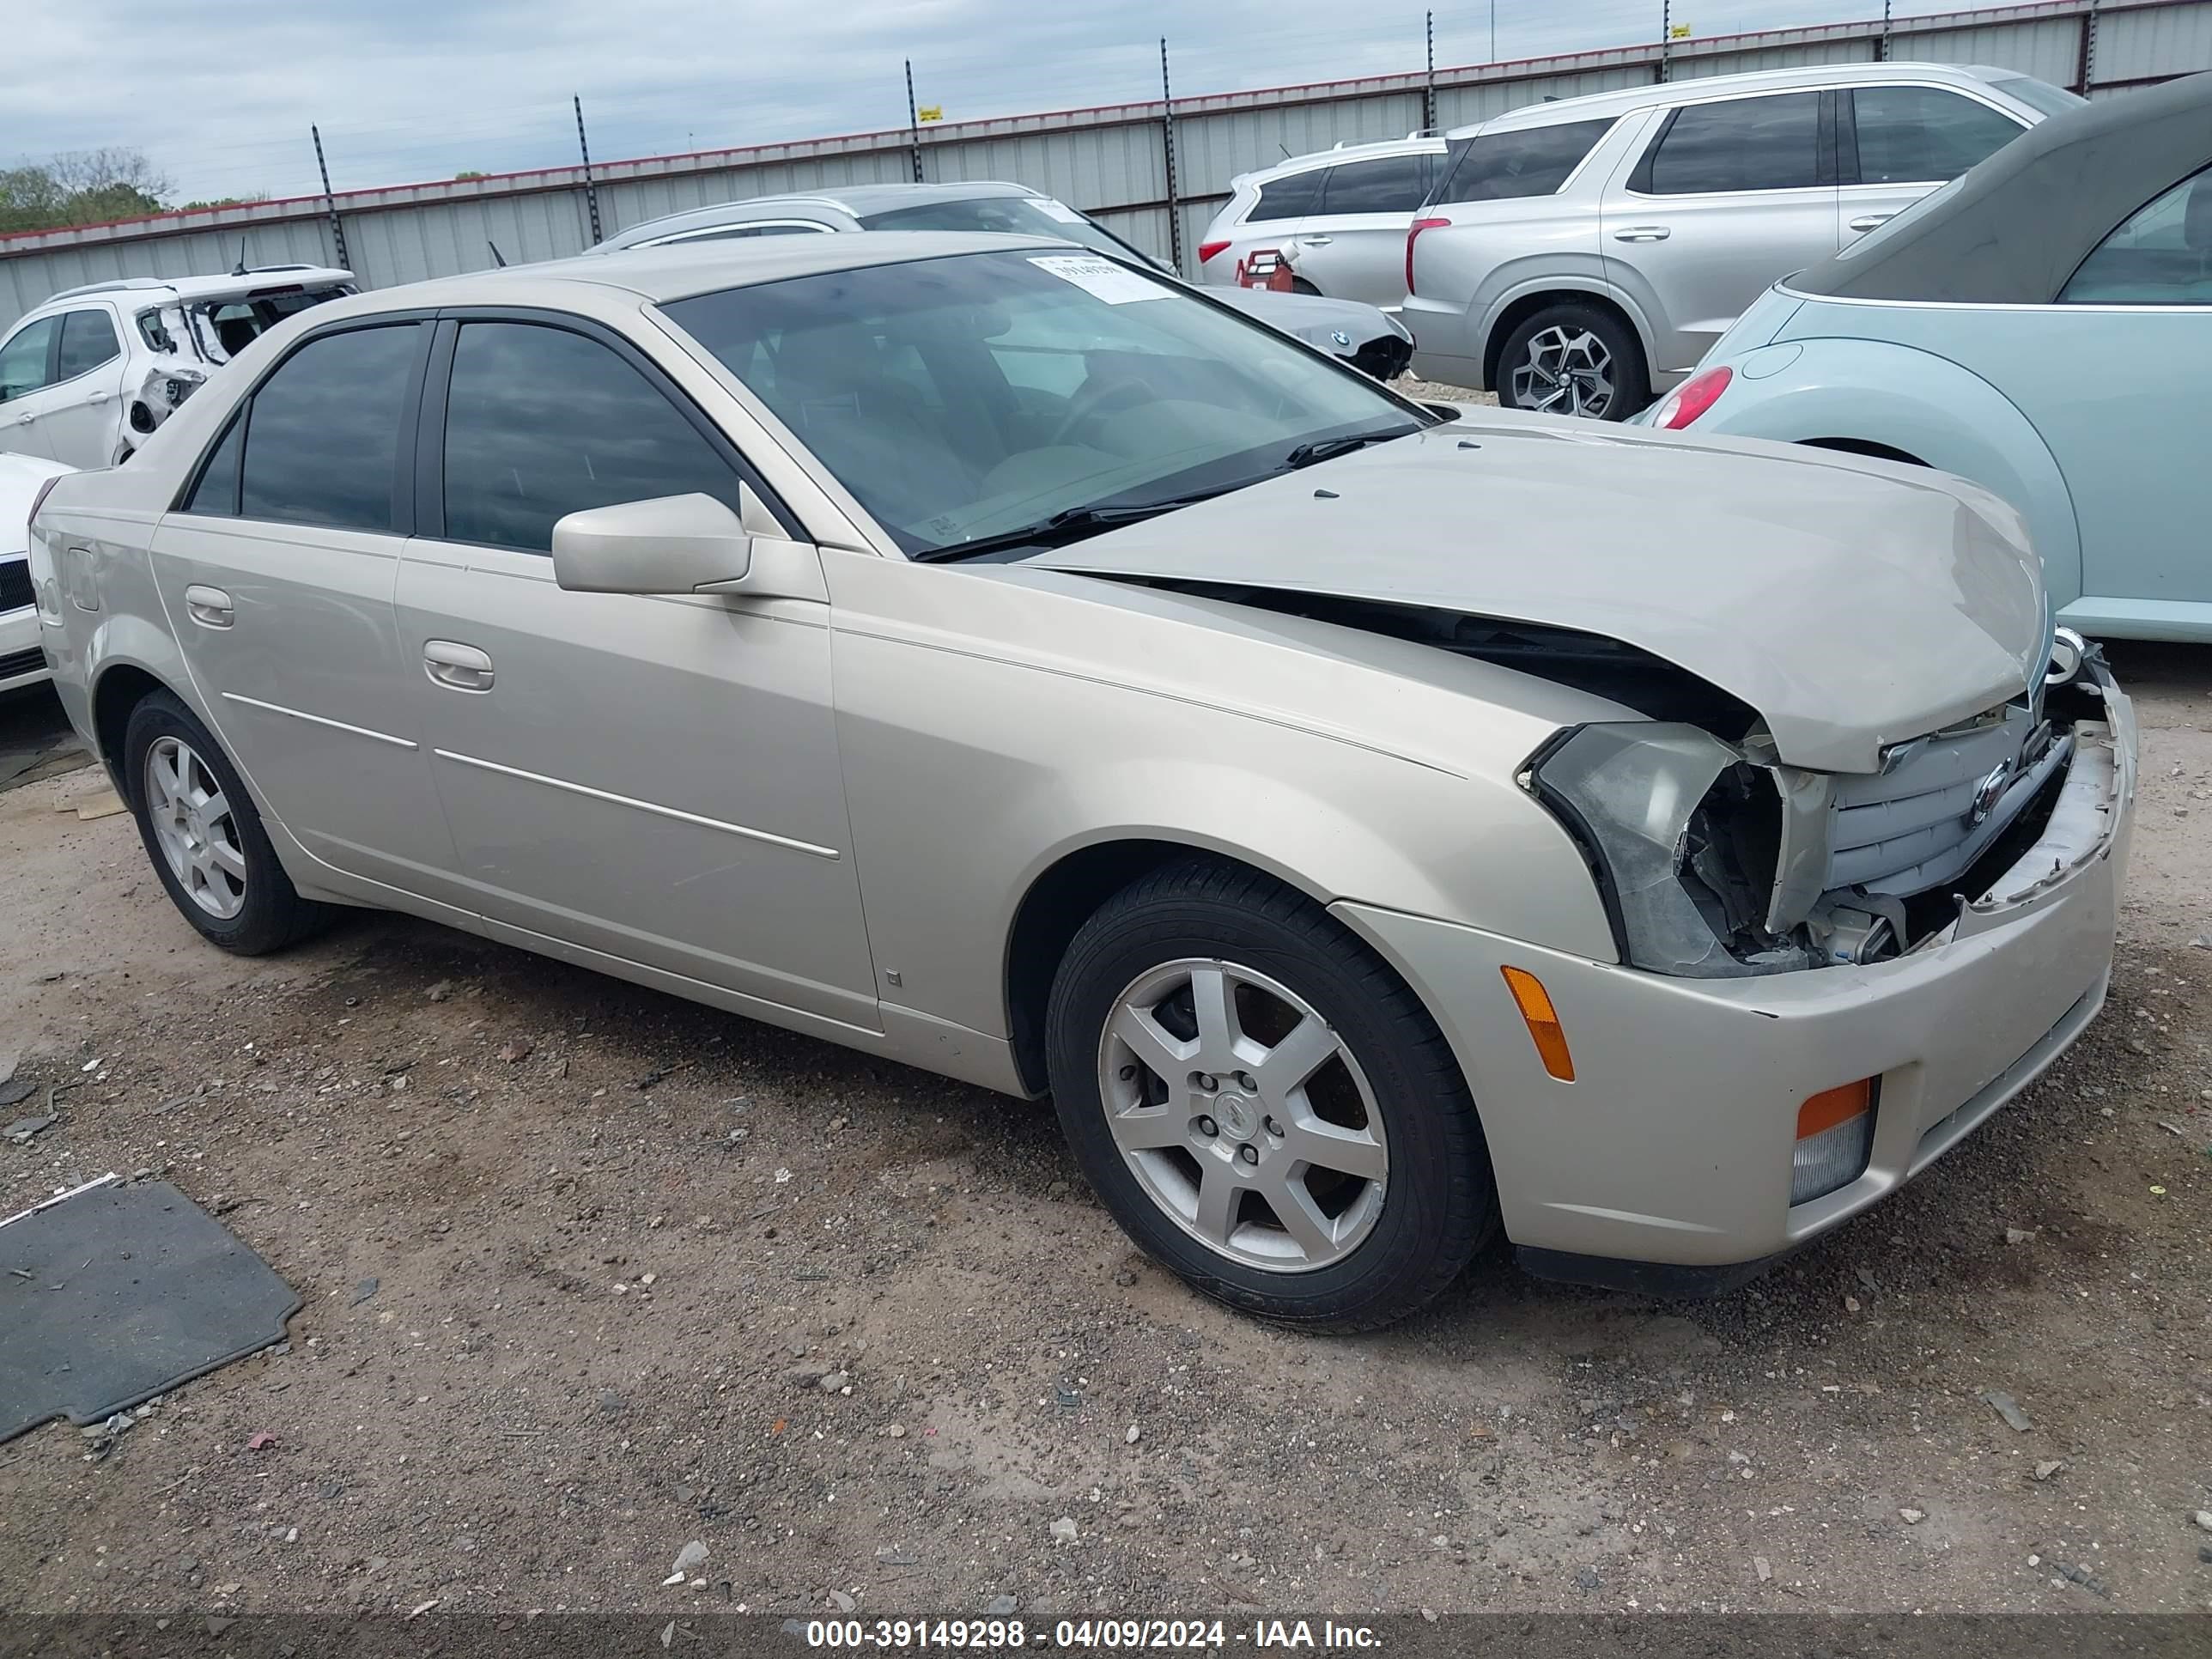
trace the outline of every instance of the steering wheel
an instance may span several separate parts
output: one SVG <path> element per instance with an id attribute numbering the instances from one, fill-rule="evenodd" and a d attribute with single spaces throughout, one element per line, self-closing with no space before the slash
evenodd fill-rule
<path id="1" fill-rule="evenodd" d="M 1048 440 L 1048 447 L 1066 443 L 1073 434 L 1091 421 L 1115 408 L 1134 404 L 1150 395 L 1150 389 L 1139 380 L 1121 379 L 1101 389 L 1094 389 L 1089 382 L 1075 395 L 1066 415 Z"/>

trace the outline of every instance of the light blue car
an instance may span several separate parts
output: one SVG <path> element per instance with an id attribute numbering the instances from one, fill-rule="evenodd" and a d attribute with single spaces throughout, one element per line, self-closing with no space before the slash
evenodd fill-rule
<path id="1" fill-rule="evenodd" d="M 1831 259 L 1775 286 L 1723 337 L 1692 377 L 1640 418 L 1650 427 L 1813 444 L 1936 467 L 1977 483 L 2009 501 L 2027 518 L 2059 621 L 2092 636 L 2212 641 L 2212 73 L 2057 115 Z"/>

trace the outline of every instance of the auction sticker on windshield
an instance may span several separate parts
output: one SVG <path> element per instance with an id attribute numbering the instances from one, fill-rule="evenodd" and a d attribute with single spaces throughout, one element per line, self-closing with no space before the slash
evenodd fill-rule
<path id="1" fill-rule="evenodd" d="M 1163 297 L 1167 289 L 1107 258 L 1082 255 L 1033 256 L 1029 263 L 1081 289 L 1105 302 L 1115 305 Z"/>
<path id="2" fill-rule="evenodd" d="M 1034 204 L 1038 210 L 1056 221 L 1066 223 L 1085 223 L 1084 216 L 1054 198 L 1040 198 L 1035 199 Z"/>

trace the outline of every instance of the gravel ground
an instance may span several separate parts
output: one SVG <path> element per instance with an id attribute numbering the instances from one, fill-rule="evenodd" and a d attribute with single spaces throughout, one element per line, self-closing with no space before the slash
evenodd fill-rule
<path id="1" fill-rule="evenodd" d="M 363 915 L 292 955 L 242 963 L 204 947 L 169 908 L 125 817 L 58 812 L 104 787 L 88 769 L 0 792 L 0 860 L 10 892 L 0 1027 L 38 1083 L 78 1082 L 55 1129 L 0 1152 L 0 1214 L 106 1170 L 164 1172 L 266 1257 L 305 1297 L 288 1346 L 183 1387 L 100 1455 L 73 1427 L 52 1424 L 0 1448 L 0 1606 L 25 1609 L 669 1608 L 975 1613 L 1007 1596 L 1028 1616 L 1137 1610 L 2206 1609 L 2212 1575 L 2194 1511 L 2212 1507 L 2208 1009 L 2212 760 L 2212 655 L 2139 648 L 2117 654 L 2145 718 L 2144 795 L 2115 994 L 2106 1014 L 2054 1073 L 1905 1193 L 1729 1299 L 1677 1304 L 1534 1283 L 1495 1252 L 1427 1315 L 1382 1335 L 1338 1341 L 1288 1335 L 1201 1304 L 1133 1254 L 1082 1188 L 1045 1108 L 1005 1100 L 406 920 Z M 0 726 L 36 726 L 47 704 L 16 700 Z M 1983 1391 L 2008 1395 L 2029 1427 L 2009 1427 Z M 663 1583 L 695 1540 L 694 1584 Z"/>

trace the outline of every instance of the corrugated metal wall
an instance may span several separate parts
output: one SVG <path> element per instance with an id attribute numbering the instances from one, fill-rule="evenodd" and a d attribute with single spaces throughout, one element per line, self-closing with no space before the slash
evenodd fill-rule
<path id="1" fill-rule="evenodd" d="M 2212 66 L 2212 0 L 2038 0 L 2034 3 L 1897 21 L 1888 57 L 2014 68 L 2079 90 L 2086 71 L 2093 95 Z M 1081 207 L 1137 246 L 1164 259 L 1172 247 L 1164 105 L 1158 102 L 924 127 L 923 171 L 931 180 L 1016 179 Z M 512 263 L 574 254 L 592 240 L 582 170 L 567 167 L 478 179 L 346 192 L 337 198 L 348 262 L 368 287 L 381 287 L 490 266 L 493 244 Z M 123 276 L 177 276 L 228 270 L 242 255 L 249 264 L 339 262 L 336 240 L 321 198 L 170 215 L 124 224 L 0 237 L 0 329 L 62 288 Z M 1185 266 L 1234 175 L 1334 144 L 1400 137 L 1423 125 L 1427 79 L 1411 74 L 1176 100 L 1176 215 Z M 1654 81 L 1877 58 L 1881 25 L 1860 21 L 1659 46 L 1655 44 L 1513 64 L 1438 70 L 1432 90 L 1437 125 L 1463 125 L 1548 97 L 1565 98 Z M 785 191 L 911 178 L 910 135 L 897 131 L 596 166 L 601 234 L 682 209 Z"/>

